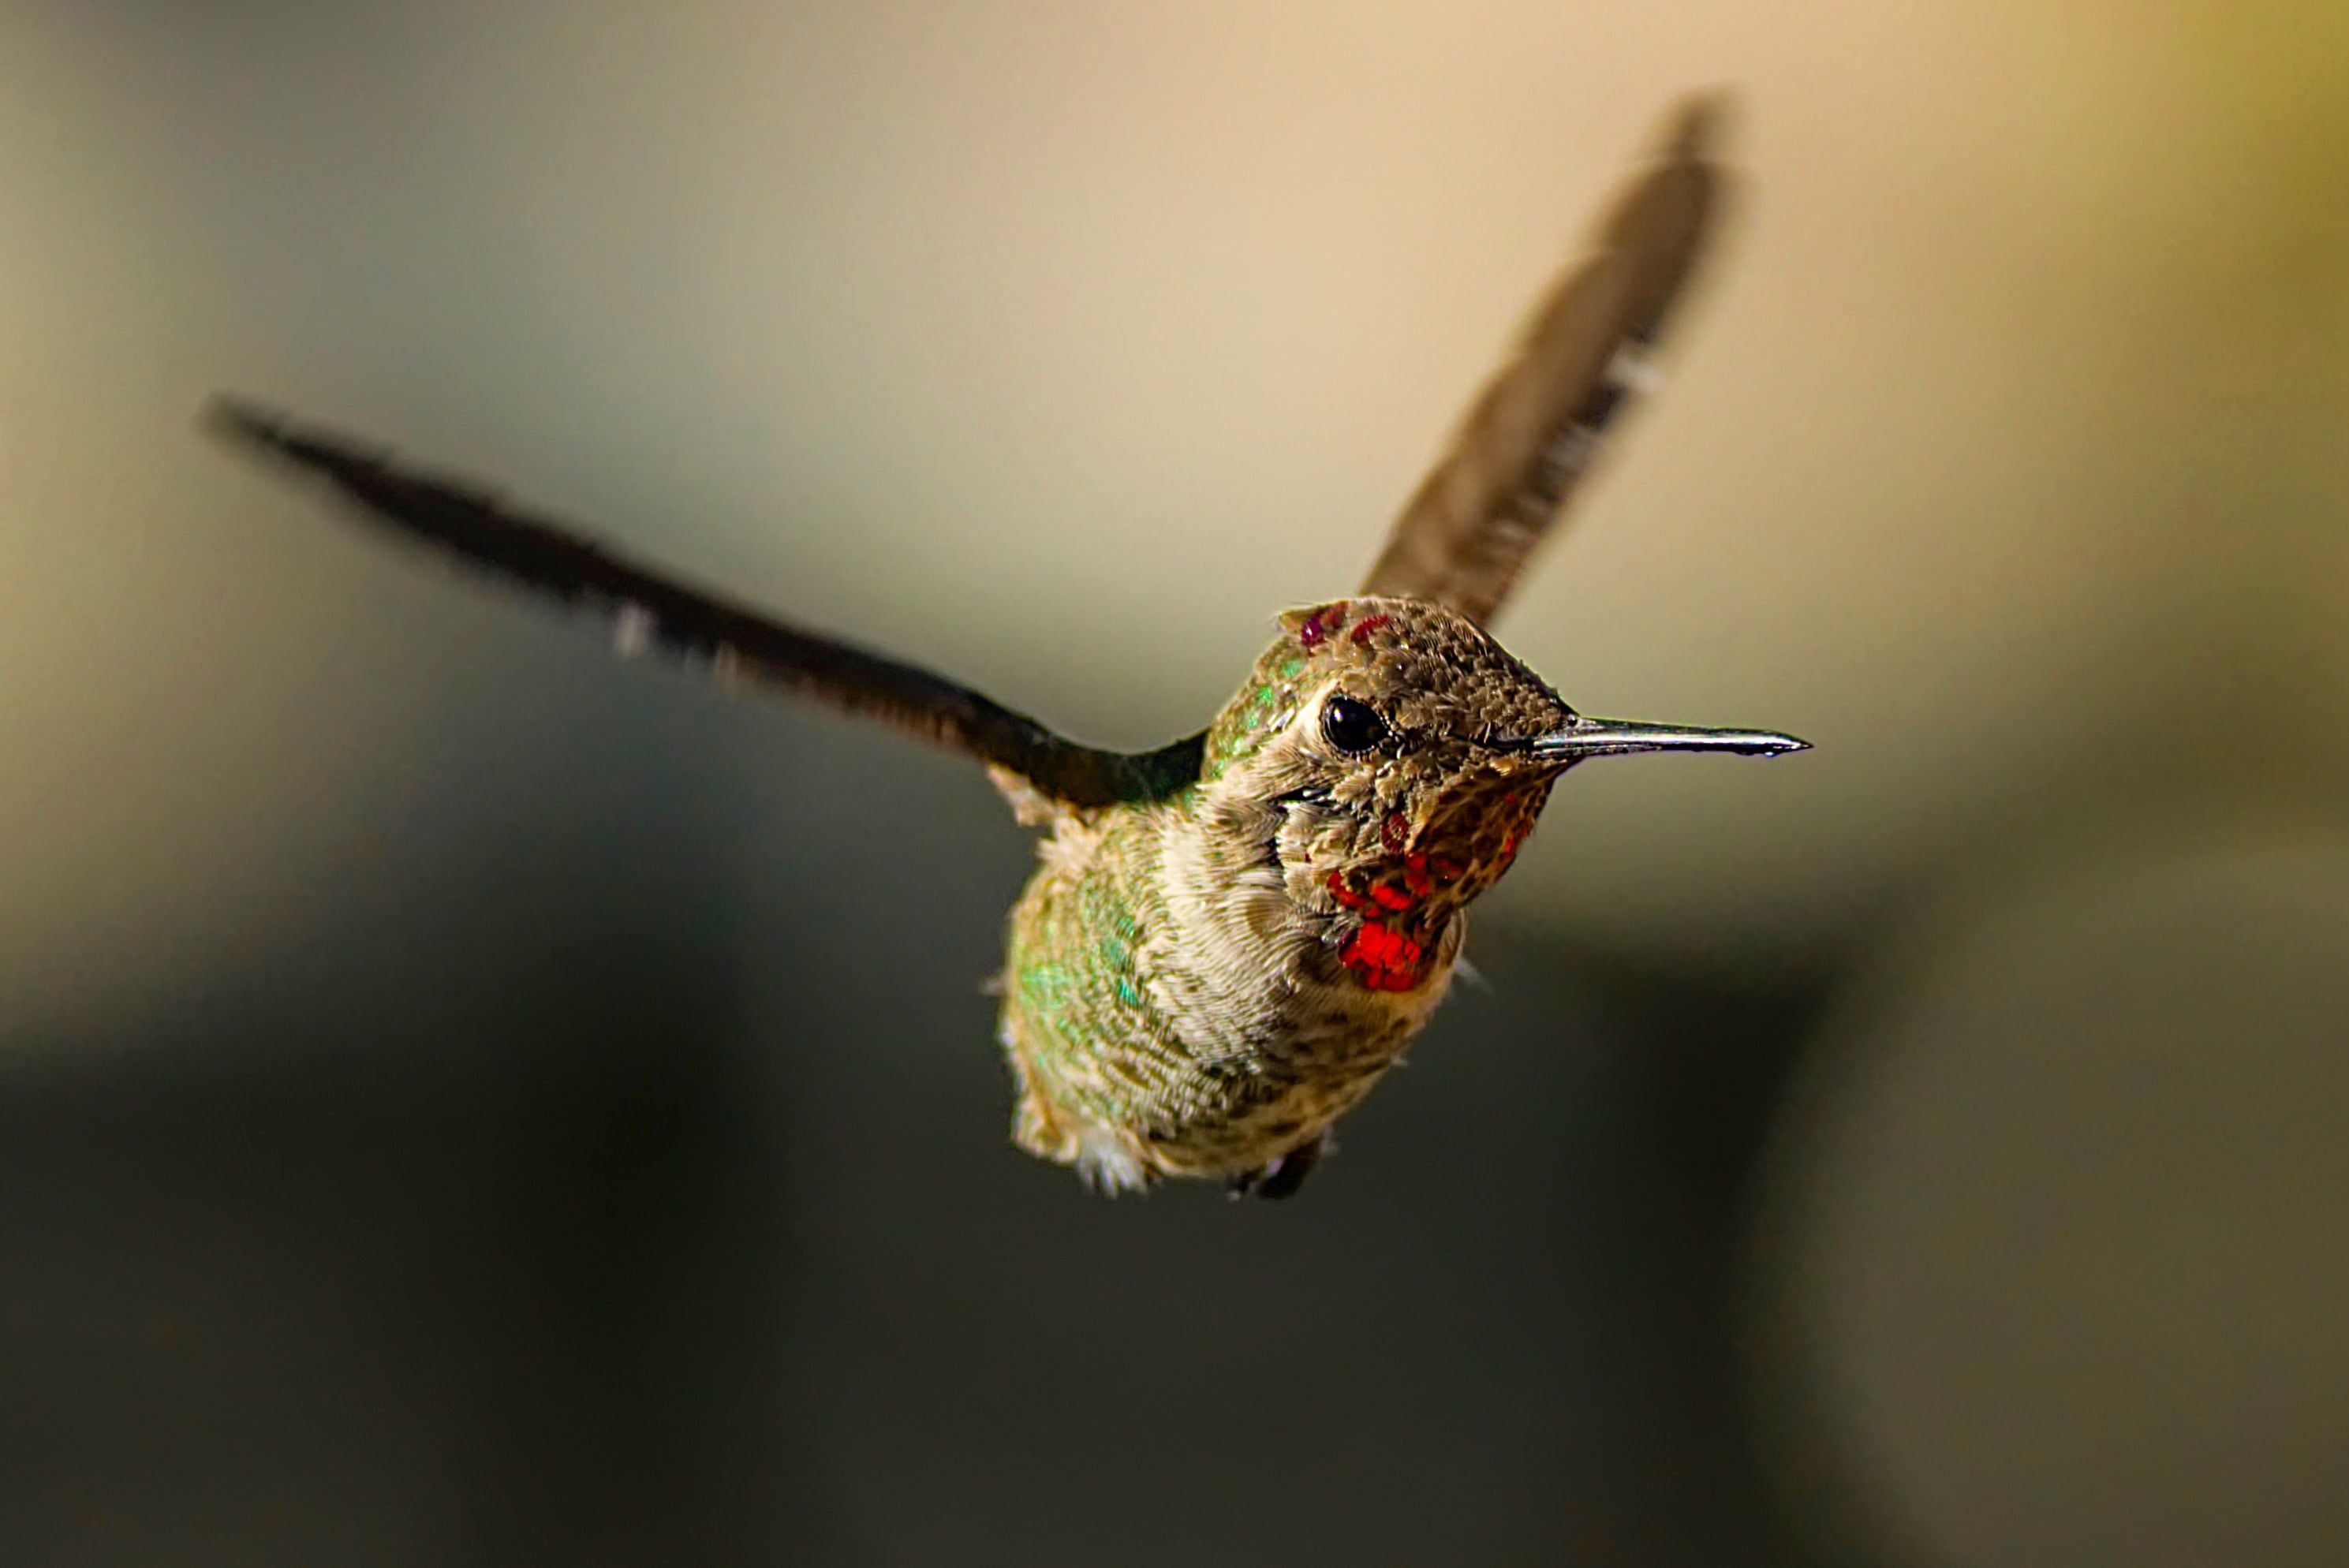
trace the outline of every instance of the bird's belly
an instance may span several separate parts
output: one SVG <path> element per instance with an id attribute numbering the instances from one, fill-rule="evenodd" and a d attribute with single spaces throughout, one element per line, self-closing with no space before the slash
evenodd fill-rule
<path id="1" fill-rule="evenodd" d="M 1170 1173 L 1219 1177 L 1257 1170 L 1290 1150 L 1313 1140 L 1361 1099 L 1393 1066 L 1426 1021 L 1427 1007 L 1413 1007 L 1392 995 L 1381 995 L 1375 1007 L 1360 1007 L 1353 997 L 1338 995 L 1326 1005 L 1299 1009 L 1288 1028 L 1246 1057 L 1242 1070 L 1227 1075 L 1228 1093 L 1149 1145 L 1153 1165 Z"/>
<path id="2" fill-rule="evenodd" d="M 1255 1171 L 1318 1137 L 1371 1088 L 1423 1027 L 1450 974 L 1449 956 L 1414 993 L 1368 992 L 1350 980 L 1277 987 L 1212 1015 L 1176 1012 L 1159 1005 L 1163 976 L 1143 976 L 1121 995 L 1112 981 L 1098 996 L 1050 995 L 1050 985 L 1021 986 L 1016 949 L 1002 1017 L 1002 1039 L 1021 1090 L 1014 1138 L 1029 1152 L 1078 1167 L 1104 1187 L 1138 1189 L 1159 1176 L 1223 1177 Z M 1065 972 L 1031 965 L 1048 977 Z"/>
<path id="3" fill-rule="evenodd" d="M 1252 1171 L 1313 1139 L 1371 1088 L 1422 1027 L 1447 984 L 1461 936 L 1456 922 L 1436 944 L 1423 980 L 1406 991 L 1369 988 L 1340 962 L 1327 924 L 1297 911 L 1276 885 L 1169 875 L 1163 821 L 1128 815 L 1046 857 L 1010 918 L 999 1034 L 1019 1090 L 1014 1140 L 1030 1153 L 1079 1167 L 1105 1187 L 1141 1187 L 1161 1175 L 1221 1176 Z"/>

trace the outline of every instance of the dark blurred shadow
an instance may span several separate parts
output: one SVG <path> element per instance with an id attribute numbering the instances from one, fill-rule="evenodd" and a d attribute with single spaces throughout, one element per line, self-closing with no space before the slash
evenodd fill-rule
<path id="1" fill-rule="evenodd" d="M 11 1420 L 0 1519 L 11 1563 L 1397 1562 L 1775 1563 L 1741 1395 L 1730 1275 L 1742 1179 L 1804 1009 L 1584 967 L 1522 942 L 1479 944 L 1490 986 L 1463 988 L 1405 1071 L 1347 1125 L 1344 1151 L 1292 1205 L 1236 1205 L 1191 1188 L 1112 1203 L 1005 1146 L 1006 1092 L 978 988 L 1023 850 L 982 787 L 950 768 L 908 769 L 885 739 L 789 719 L 757 728 L 776 776 L 823 767 L 843 798 L 905 810 L 891 864 L 931 868 L 954 852 L 1007 884 L 960 872 L 930 884 L 926 963 L 872 937 L 907 918 L 886 865 L 841 887 L 823 880 L 850 845 L 741 834 L 722 798 L 671 799 L 646 829 L 610 834 L 633 790 L 623 727 L 591 728 L 527 821 L 423 840 L 399 880 L 365 890 L 267 974 L 222 975 L 162 1016 L 78 1040 L 0 1093 L 0 1224 Z M 740 710 L 692 701 L 655 729 L 688 745 Z M 767 891 L 744 902 L 711 893 L 747 876 Z"/>

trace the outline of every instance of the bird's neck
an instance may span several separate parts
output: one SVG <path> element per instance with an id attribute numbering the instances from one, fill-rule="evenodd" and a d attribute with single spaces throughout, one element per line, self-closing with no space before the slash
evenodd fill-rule
<path id="1" fill-rule="evenodd" d="M 1168 890 L 1168 912 L 1183 929 L 1184 945 L 1206 956 L 1211 968 L 1287 987 L 1319 984 L 1377 994 L 1415 993 L 1438 980 L 1457 952 L 1462 909 L 1471 890 L 1467 869 L 1441 853 L 1406 852 L 1338 866 L 1316 862 L 1291 831 L 1279 807 L 1210 796 L 1180 802 L 1159 824 L 1160 870 Z M 1266 954 L 1271 967 L 1251 964 L 1244 954 Z"/>

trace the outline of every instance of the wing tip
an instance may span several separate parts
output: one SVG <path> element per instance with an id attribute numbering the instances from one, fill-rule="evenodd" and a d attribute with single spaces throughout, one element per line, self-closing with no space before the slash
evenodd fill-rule
<path id="1" fill-rule="evenodd" d="M 198 428 L 229 445 L 254 455 L 273 459 L 312 472 L 345 480 L 386 467 L 393 457 L 388 448 L 370 447 L 297 424 L 290 416 L 236 394 L 216 393 L 206 403 L 198 417 Z"/>
<path id="2" fill-rule="evenodd" d="M 1659 141 L 1661 157 L 1669 161 L 1689 163 L 1714 162 L 1734 120 L 1738 96 L 1733 87 L 1715 85 L 1685 93 L 1667 112 Z"/>
<path id="3" fill-rule="evenodd" d="M 199 428 L 231 444 L 269 450 L 281 450 L 289 428 L 289 421 L 283 416 L 237 394 L 215 393 L 206 402 L 197 417 Z"/>

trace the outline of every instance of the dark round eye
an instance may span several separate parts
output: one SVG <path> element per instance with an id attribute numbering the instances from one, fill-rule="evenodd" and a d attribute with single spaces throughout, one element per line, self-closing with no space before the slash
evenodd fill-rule
<path id="1" fill-rule="evenodd" d="M 1324 738 L 1337 750 L 1347 755 L 1358 755 L 1376 748 L 1388 735 L 1387 725 L 1371 707 L 1348 696 L 1335 695 L 1325 703 L 1321 716 L 1321 727 Z"/>

